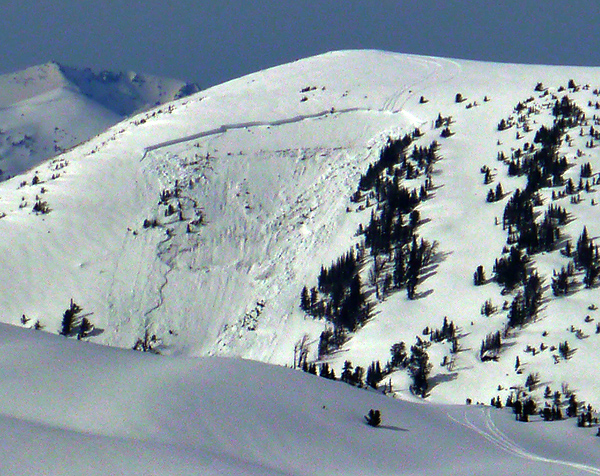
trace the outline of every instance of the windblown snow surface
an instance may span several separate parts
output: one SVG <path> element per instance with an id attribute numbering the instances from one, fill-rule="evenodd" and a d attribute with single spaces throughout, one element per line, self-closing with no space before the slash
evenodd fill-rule
<path id="1" fill-rule="evenodd" d="M 481 362 L 479 350 L 483 337 L 506 326 L 507 312 L 502 303 L 511 300 L 494 281 L 475 288 L 472 273 L 481 264 L 489 275 L 508 238 L 500 223 L 508 196 L 525 185 L 525 177 L 511 177 L 496 156 L 522 147 L 542 124 L 551 125 L 553 100 L 568 94 L 592 120 L 600 78 L 599 69 L 482 63 L 370 51 L 350 51 L 325 54 L 249 75 L 138 115 L 20 176 L 0 184 L 0 262 L 5 275 L 0 294 L 0 315 L 7 324 L 32 326 L 37 320 L 47 332 L 58 333 L 63 313 L 73 298 L 96 328 L 86 341 L 129 349 L 147 332 L 157 336 L 162 357 L 89 345 L 25 330 L 3 329 L 7 396 L 2 402 L 7 439 L 3 461 L 14 463 L 18 474 L 95 474 L 145 472 L 152 474 L 546 474 L 599 474 L 596 429 L 576 429 L 574 421 L 517 424 L 509 413 L 481 406 L 461 407 L 466 398 L 483 402 L 524 388 L 526 375 L 537 372 L 540 382 L 531 393 L 543 407 L 543 389 L 576 391 L 578 399 L 598 406 L 598 366 L 595 304 L 599 301 L 598 289 L 579 286 L 568 296 L 554 297 L 550 288 L 551 273 L 569 261 L 557 251 L 537 254 L 531 260 L 545 283 L 544 305 L 533 322 L 509 333 L 497 361 Z M 291 366 L 295 343 L 308 334 L 311 361 L 317 359 L 317 340 L 326 323 L 304 315 L 299 306 L 302 286 L 315 287 L 319 270 L 360 242 L 357 227 L 368 222 L 372 209 L 350 201 L 361 176 L 388 140 L 412 132 L 417 126 L 423 134 L 414 144 L 440 143 L 433 175 L 434 193 L 420 205 L 419 236 L 437 244 L 432 266 L 421 276 L 416 300 L 399 291 L 379 300 L 371 293 L 371 318 L 337 352 L 324 358 L 339 374 L 344 360 L 366 367 L 374 360 L 388 361 L 390 345 L 403 340 L 409 348 L 426 327 L 440 328 L 445 315 L 459 327 L 460 352 L 451 355 L 449 342 L 430 345 L 431 371 L 429 404 L 408 403 L 294 371 L 239 359 Z M 575 243 L 585 225 L 592 238 L 599 236 L 596 192 L 593 188 L 573 204 L 568 196 L 556 201 L 571 214 L 562 234 Z M 561 150 L 573 166 L 564 175 L 578 183 L 580 163 L 600 168 L 598 152 L 576 128 Z M 497 130 L 501 118 L 516 122 L 515 105 L 531 99 L 530 129 Z M 389 375 L 395 396 L 412 402 L 408 372 L 401 370 Z M 373 430 L 361 418 L 371 408 L 382 409 L 385 427 Z M 443 139 L 433 123 L 438 115 L 452 116 L 452 136 Z M 486 203 L 487 190 L 501 181 L 506 196 L 496 203 Z M 566 340 L 574 351 L 567 360 L 551 349 Z M 479 311 L 488 298 L 499 309 L 488 318 Z M 494 184 L 483 185 L 482 165 L 493 171 Z M 33 204 L 44 202 L 49 213 L 34 213 Z M 540 192 L 546 205 L 551 203 L 551 189 Z M 55 449 L 42 453 L 45 441 L 52 441 Z M 548 93 L 533 91 L 539 81 Z M 580 88 L 565 89 L 572 78 Z"/>

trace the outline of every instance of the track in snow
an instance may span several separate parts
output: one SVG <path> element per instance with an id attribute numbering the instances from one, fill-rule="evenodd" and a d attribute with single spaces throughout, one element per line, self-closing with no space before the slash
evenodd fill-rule
<path id="1" fill-rule="evenodd" d="M 483 422 L 479 426 L 471 421 L 465 410 L 462 421 L 447 413 L 448 418 L 453 421 L 466 428 L 475 432 L 497 447 L 512 455 L 531 461 L 563 466 L 584 472 L 589 474 L 600 475 L 600 468 L 584 464 L 549 458 L 537 455 L 526 450 L 502 432 L 495 424 L 491 416 L 491 410 L 488 408 L 482 410 Z"/>

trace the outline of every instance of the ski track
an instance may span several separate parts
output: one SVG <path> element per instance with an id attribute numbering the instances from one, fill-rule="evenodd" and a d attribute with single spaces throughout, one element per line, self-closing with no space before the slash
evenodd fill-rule
<path id="1" fill-rule="evenodd" d="M 413 88 L 420 86 L 420 92 L 426 90 L 430 87 L 446 83 L 453 80 L 462 71 L 462 67 L 456 62 L 449 60 L 436 60 L 429 58 L 411 57 L 411 59 L 418 64 L 428 67 L 434 66 L 433 70 L 423 78 L 408 85 L 396 92 L 385 100 L 381 111 L 388 111 L 392 113 L 397 113 L 403 110 L 406 104 L 410 99 L 415 97 L 418 93 L 412 91 Z M 446 71 L 442 64 L 442 62 L 452 65 L 456 68 L 456 72 L 452 72 L 445 78 L 441 78 L 439 74 L 439 70 Z M 396 106 L 402 95 L 409 90 L 409 93 L 399 107 Z"/>
<path id="2" fill-rule="evenodd" d="M 585 464 L 543 457 L 530 452 L 526 450 L 503 433 L 495 424 L 491 416 L 491 410 L 488 408 L 482 411 L 485 428 L 481 428 L 471 421 L 465 410 L 463 416 L 463 421 L 460 421 L 447 412 L 448 418 L 458 424 L 478 434 L 497 447 L 512 455 L 531 461 L 563 466 L 582 471 L 589 474 L 600 475 L 600 468 Z"/>

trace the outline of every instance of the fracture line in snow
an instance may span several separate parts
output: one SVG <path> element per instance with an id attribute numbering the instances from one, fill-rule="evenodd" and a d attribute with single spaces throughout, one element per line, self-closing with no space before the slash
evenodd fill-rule
<path id="1" fill-rule="evenodd" d="M 589 465 L 548 458 L 531 453 L 527 451 L 499 430 L 491 418 L 490 409 L 484 410 L 484 417 L 485 429 L 480 428 L 471 422 L 465 411 L 464 416 L 464 421 L 460 421 L 452 416 L 450 413 L 446 413 L 449 419 L 462 426 L 473 431 L 481 436 L 494 445 L 510 454 L 527 460 L 551 464 L 564 466 L 582 471 L 591 474 L 600 475 L 600 469 Z"/>
<path id="2" fill-rule="evenodd" d="M 293 116 L 295 117 L 281 119 L 270 121 L 252 121 L 248 122 L 227 124 L 205 131 L 170 140 L 157 143 L 144 148 L 144 153 L 140 161 L 144 160 L 149 152 L 174 145 L 187 142 L 205 137 L 216 135 L 223 134 L 229 131 L 243 129 L 251 127 L 273 127 L 292 124 L 312 119 L 316 119 L 330 115 L 337 115 L 358 112 L 399 113 L 401 109 L 390 111 L 385 109 L 377 109 L 358 107 L 352 107 L 350 108 L 336 109 L 334 108 L 312 114 Z"/>
<path id="3" fill-rule="evenodd" d="M 238 123 L 225 124 L 215 128 L 182 137 L 161 142 L 145 147 L 141 161 L 144 160 L 148 152 L 174 145 L 210 136 L 222 134 L 232 130 L 237 130 L 252 127 L 273 127 L 292 124 L 311 119 L 317 119 L 332 114 L 343 114 L 362 111 L 365 112 L 386 112 L 394 114 L 402 111 L 407 101 L 414 96 L 414 93 L 410 93 L 410 89 L 417 85 L 426 83 L 433 77 L 438 78 L 435 70 L 424 78 L 397 91 L 385 101 L 381 109 L 377 109 L 361 107 L 354 107 L 339 109 L 333 108 L 315 113 L 311 114 L 301 115 L 270 121 L 253 121 Z M 424 63 L 428 65 L 433 65 L 438 68 L 442 68 L 439 62 L 429 59 L 417 58 L 413 58 L 414 61 Z M 400 107 L 395 107 L 401 96 L 409 90 L 409 94 Z M 454 78 L 457 74 L 451 74 L 449 78 L 439 82 L 446 82 Z M 447 62 L 455 66 L 460 70 L 462 68 L 456 63 L 448 60 Z M 418 119 L 411 115 L 410 119 L 419 121 Z"/>
<path id="4" fill-rule="evenodd" d="M 260 127 L 288 125 L 310 119 L 315 119 L 332 114 L 341 114 L 362 111 L 372 111 L 367 108 L 352 107 L 338 110 L 333 108 L 328 110 L 312 114 L 295 116 L 293 117 L 270 121 L 254 121 L 239 123 L 226 124 L 216 128 L 186 136 L 162 142 L 148 146 L 144 150 L 144 154 L 141 160 L 143 161 L 148 152 L 174 145 L 190 141 L 209 136 L 222 134 L 232 130 L 237 130 L 252 127 Z"/>

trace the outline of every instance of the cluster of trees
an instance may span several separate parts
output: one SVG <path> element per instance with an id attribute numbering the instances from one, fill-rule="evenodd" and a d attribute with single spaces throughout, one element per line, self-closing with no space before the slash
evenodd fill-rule
<path id="1" fill-rule="evenodd" d="M 456 327 L 453 321 L 448 321 L 448 317 L 444 317 L 443 325 L 441 329 L 426 329 L 426 334 L 428 333 L 430 337 L 430 341 L 435 342 L 450 341 L 450 342 L 456 339 Z"/>
<path id="2" fill-rule="evenodd" d="M 434 123 L 434 128 L 438 129 L 439 128 L 445 125 L 447 129 L 453 121 L 451 116 L 447 116 L 445 117 L 440 114 L 442 113 L 439 113 Z"/>
<path id="3" fill-rule="evenodd" d="M 300 367 L 303 371 L 311 374 L 320 376 L 320 377 L 332 380 L 336 380 L 336 377 L 334 369 L 330 367 L 328 363 L 322 363 L 318 365 L 315 362 L 309 363 L 305 360 Z"/>
<path id="4" fill-rule="evenodd" d="M 399 369 L 408 369 L 413 381 L 411 389 L 416 395 L 425 397 L 429 388 L 428 377 L 432 368 L 426 348 L 430 345 L 417 337 L 416 345 L 412 345 L 408 356 L 405 342 L 399 342 L 392 345 L 390 349 L 391 359 L 383 365 L 378 361 L 372 361 L 366 370 L 360 366 L 354 367 L 351 361 L 347 360 L 344 362 L 339 380 L 348 384 L 359 387 L 368 386 L 375 389 L 379 388 L 380 382 L 387 376 Z M 301 350 L 305 346 L 298 343 L 299 348 L 295 350 L 294 365 L 308 373 L 336 381 L 335 371 L 326 363 L 308 363 L 305 352 Z M 444 334 L 447 339 L 455 338 L 455 328 L 453 323 L 445 319 L 442 330 L 436 331 L 439 335 Z M 391 391 L 391 382 L 388 389 Z"/>
<path id="5" fill-rule="evenodd" d="M 584 285 L 588 288 L 593 287 L 600 272 L 600 254 L 598 246 L 594 244 L 593 240 L 589 238 L 587 229 L 585 226 L 577 242 L 576 249 L 576 253 L 574 259 L 576 267 L 580 269 L 583 269 L 585 274 L 583 280 Z"/>
<path id="6" fill-rule="evenodd" d="M 565 267 L 562 267 L 558 274 L 555 270 L 553 274 L 551 286 L 555 296 L 567 295 L 571 289 L 572 285 L 572 278 L 574 274 L 574 266 L 572 262 Z"/>
<path id="7" fill-rule="evenodd" d="M 535 222 L 534 207 L 542 203 L 537 192 L 533 195 L 517 189 L 507 202 L 503 215 L 503 227 L 508 230 L 508 244 L 516 244 L 522 249 L 527 249 L 531 254 L 543 251 L 552 251 L 560 239 L 560 227 L 567 223 L 568 215 L 564 208 L 550 204 L 541 222 Z"/>
<path id="8" fill-rule="evenodd" d="M 509 245 L 515 244 L 522 249 L 527 249 L 530 254 L 533 254 L 544 251 L 550 251 L 554 250 L 561 237 L 560 227 L 565 225 L 567 221 L 567 214 L 564 208 L 558 206 L 550 205 L 545 213 L 542 222 L 535 221 L 533 217 L 533 204 L 525 205 L 526 214 L 522 217 L 516 217 L 516 213 L 513 202 L 505 210 L 505 221 L 511 223 L 508 227 L 509 232 L 507 241 Z M 515 198 L 514 194 L 511 198 Z"/>
<path id="9" fill-rule="evenodd" d="M 133 350 L 152 353 L 156 354 L 160 354 L 158 348 L 161 342 L 155 334 L 150 334 L 149 330 L 145 328 L 144 336 L 137 339 L 133 347 L 132 346 Z"/>
<path id="10" fill-rule="evenodd" d="M 560 406 L 556 405 L 546 405 L 540 412 L 541 417 L 546 421 L 553 421 L 562 420 L 564 417 Z"/>
<path id="11" fill-rule="evenodd" d="M 534 208 L 543 204 L 538 191 L 544 187 L 560 185 L 564 183 L 563 176 L 568 167 L 567 158 L 558 156 L 558 150 L 567 129 L 580 124 L 585 120 L 585 116 L 579 107 L 565 95 L 561 100 L 557 100 L 552 111 L 555 118 L 553 125 L 549 127 L 542 125 L 536 133 L 532 144 L 526 143 L 522 153 L 521 148 L 513 152 L 510 160 L 501 152 L 497 158 L 507 164 L 509 175 L 527 175 L 527 185 L 523 190 L 517 189 L 506 203 L 503 215 L 503 227 L 508 233 L 507 243 L 511 246 L 494 264 L 494 280 L 504 287 L 505 292 L 511 291 L 518 286 L 523 286 L 515 296 L 509 308 L 508 319 L 509 327 L 519 327 L 531 321 L 535 316 L 541 304 L 542 296 L 542 283 L 537 273 L 532 269 L 528 270 L 529 257 L 525 252 L 532 254 L 555 249 L 561 238 L 560 227 L 566 224 L 568 217 L 566 210 L 560 206 L 550 205 L 541 221 L 537 220 Z M 570 284 L 569 271 L 564 269 L 553 277 L 552 287 L 555 294 L 567 294 Z M 589 241 L 582 240 L 581 249 L 584 263 L 591 263 L 596 253 L 590 253 Z M 482 344 L 480 354 L 482 358 L 494 349 L 495 338 L 488 336 Z M 591 283 L 597 278 L 600 267 L 589 265 L 586 269 Z M 484 283 L 483 271 L 480 266 L 474 276 L 475 285 Z M 497 194 L 491 189 L 488 194 L 488 201 L 493 201 Z M 582 167 L 582 174 L 591 174 L 591 167 Z M 505 121 L 499 125 L 499 129 L 507 127 L 509 123 Z M 533 144 L 540 144 L 537 148 Z M 586 267 L 582 264 L 577 266 Z"/>
<path id="12" fill-rule="evenodd" d="M 333 329 L 324 332 L 320 338 L 325 341 L 322 346 L 325 354 L 326 348 L 334 344 L 333 339 L 337 337 L 343 341 L 343 333 L 348 332 L 353 332 L 368 318 L 369 310 L 359 272 L 359 258 L 352 249 L 337 260 L 328 268 L 322 267 L 318 279 L 318 286 L 313 288 L 309 291 L 307 287 L 302 288 L 300 306 L 304 312 L 316 318 L 325 318 L 333 325 Z"/>
<path id="13" fill-rule="evenodd" d="M 416 230 L 420 222 L 420 213 L 414 208 L 426 198 L 431 184 L 430 176 L 433 165 L 437 159 L 436 154 L 438 144 L 434 142 L 428 147 L 414 147 L 410 156 L 404 155 L 404 159 L 397 162 L 404 164 L 404 168 L 394 169 L 375 164 L 372 168 L 380 171 L 380 175 L 369 181 L 361 180 L 359 191 L 370 194 L 378 203 L 371 215 L 370 221 L 366 227 L 359 229 L 365 236 L 365 246 L 369 249 L 373 262 L 371 281 L 375 287 L 376 295 L 380 297 L 393 290 L 406 289 L 409 298 L 413 300 L 421 269 L 429 263 L 433 250 L 432 245 L 425 240 L 419 239 Z M 403 171 L 418 170 L 417 174 L 427 174 L 427 181 L 418 189 L 407 189 L 401 182 Z M 391 141 L 384 150 L 391 149 L 399 151 L 398 145 Z M 382 152 L 380 163 L 387 154 Z M 384 293 L 379 293 L 382 286 Z M 405 164 L 413 164 L 410 168 Z M 370 184 L 371 188 L 365 188 Z"/>
<path id="14" fill-rule="evenodd" d="M 592 177 L 593 173 L 591 164 L 588 162 L 580 166 L 580 177 L 583 178 L 588 178 Z"/>
<path id="15" fill-rule="evenodd" d="M 411 354 L 407 366 L 413 382 L 410 390 L 416 395 L 425 398 L 428 394 L 429 385 L 428 378 L 432 368 L 426 348 L 424 341 L 423 343 L 417 336 L 417 341 L 415 345 L 411 346 Z"/>
<path id="16" fill-rule="evenodd" d="M 552 112 L 555 117 L 562 117 L 566 119 L 573 119 L 576 123 L 581 122 L 585 119 L 585 115 L 581 109 L 566 95 L 561 98 L 560 102 L 558 99 L 557 99 L 553 107 Z"/>
<path id="17" fill-rule="evenodd" d="M 503 119 L 500 120 L 497 127 L 498 131 L 503 131 L 509 129 L 513 125 L 511 121 L 508 121 L 503 118 Z"/>
<path id="18" fill-rule="evenodd" d="M 502 346 L 501 334 L 498 330 L 497 332 L 489 334 L 485 337 L 481 344 L 480 353 L 480 359 L 483 361 L 497 360 L 498 354 Z"/>
<path id="19" fill-rule="evenodd" d="M 514 413 L 517 421 L 528 422 L 529 420 L 529 416 L 532 416 L 536 414 L 537 406 L 535 401 L 530 397 L 523 401 L 519 399 L 513 400 L 511 395 L 507 401 L 506 404 L 507 407 L 512 407 Z"/>
<path id="20" fill-rule="evenodd" d="M 362 387 L 364 385 L 363 381 L 364 375 L 364 370 L 361 366 L 357 366 L 353 368 L 352 364 L 349 360 L 345 360 L 340 379 L 340 380 L 351 385 Z"/>
<path id="21" fill-rule="evenodd" d="M 512 290 L 516 285 L 523 282 L 527 274 L 527 264 L 529 260 L 528 256 L 520 249 L 516 246 L 512 246 L 507 254 L 496 260 L 493 268 L 494 278 L 498 284 L 502 285 L 508 291 Z"/>
<path id="22" fill-rule="evenodd" d="M 348 333 L 356 331 L 369 317 L 369 305 L 361 278 L 361 270 L 367 260 L 373 263 L 369 273 L 369 284 L 374 287 L 378 299 L 395 290 L 405 288 L 410 299 L 414 298 L 419 276 L 423 267 L 429 263 L 434 247 L 425 240 L 419 238 L 416 232 L 421 217 L 415 207 L 426 198 L 431 182 L 430 174 L 436 159 L 437 144 L 433 142 L 429 147 L 413 147 L 411 153 L 407 152 L 415 137 L 422 135 L 417 128 L 413 133 L 395 140 L 389 139 L 380 152 L 379 158 L 360 178 L 357 191 L 350 198 L 355 204 L 366 200 L 367 206 L 374 205 L 368 225 L 359 227 L 358 234 L 364 236 L 364 242 L 357 246 L 358 251 L 351 250 L 337 260 L 328 268 L 322 267 L 318 279 L 318 285 L 310 289 L 305 286 L 301 292 L 300 306 L 303 311 L 316 318 L 324 318 L 332 325 L 320 335 L 318 355 L 322 356 L 343 345 Z M 428 177 L 420 188 L 410 189 L 403 185 L 403 180 L 415 178 L 424 174 Z"/>
<path id="23" fill-rule="evenodd" d="M 367 191 L 374 188 L 383 171 L 387 169 L 391 171 L 394 166 L 400 165 L 400 173 L 406 173 L 406 169 L 407 159 L 406 150 L 413 142 L 415 135 L 414 134 L 407 134 L 401 138 L 396 140 L 388 139 L 386 144 L 382 149 L 378 161 L 368 167 L 366 173 L 362 175 L 359 181 L 359 191 Z"/>
<path id="24" fill-rule="evenodd" d="M 366 385 L 372 388 L 376 389 L 380 381 L 384 378 L 384 374 L 379 361 L 374 361 L 368 366 L 365 381 Z"/>
<path id="25" fill-rule="evenodd" d="M 48 214 L 51 210 L 47 202 L 43 200 L 39 199 L 37 199 L 32 208 L 33 212 L 37 214 Z"/>
<path id="26" fill-rule="evenodd" d="M 534 272 L 529 275 L 527 279 L 523 281 L 523 290 L 518 292 L 511 303 L 508 314 L 508 325 L 513 328 L 520 327 L 532 321 L 537 313 L 541 304 L 543 292 L 541 280 L 538 274 Z"/>
<path id="27" fill-rule="evenodd" d="M 491 203 L 502 200 L 504 196 L 504 192 L 501 183 L 498 183 L 495 189 L 491 188 L 489 190 L 486 199 L 487 202 Z"/>
<path id="28" fill-rule="evenodd" d="M 574 251 L 570 241 L 566 242 L 564 250 L 561 252 L 568 257 L 573 258 L 566 267 L 563 266 L 559 272 L 554 271 L 552 279 L 552 289 L 555 296 L 567 295 L 574 285 L 574 278 L 576 268 L 583 271 L 584 275 L 583 280 L 583 284 L 588 288 L 595 286 L 598 277 L 600 273 L 600 252 L 598 247 L 588 235 L 587 229 L 585 226 L 577 242 L 575 250 Z"/>
<path id="29" fill-rule="evenodd" d="M 339 348 L 343 345 L 346 339 L 346 333 L 341 327 L 337 327 L 327 327 L 320 335 L 318 346 L 318 357 L 321 358 L 326 355 Z"/>
<path id="30" fill-rule="evenodd" d="M 568 360 L 572 355 L 575 352 L 571 348 L 567 340 L 563 341 L 565 342 L 559 343 L 558 347 L 558 351 L 560 355 L 564 360 Z"/>
<path id="31" fill-rule="evenodd" d="M 527 175 L 527 185 L 524 192 L 528 197 L 543 187 L 563 184 L 563 175 L 569 166 L 565 157 L 559 157 L 558 148 L 567 129 L 580 124 L 585 120 L 585 116 L 579 107 L 565 95 L 559 103 L 558 99 L 552 110 L 556 118 L 553 125 L 549 127 L 542 125 L 535 135 L 534 144 L 540 144 L 540 148 L 535 150 L 533 145 L 525 144 L 524 151 L 530 150 L 528 154 L 522 156 L 520 148 L 514 152 L 509 161 L 502 153 L 498 158 L 508 164 L 508 175 Z"/>

